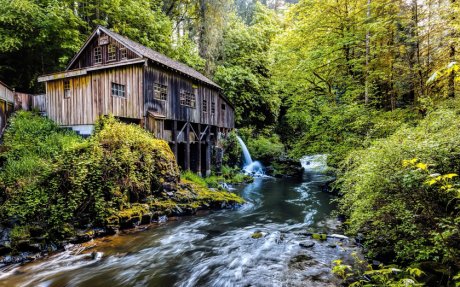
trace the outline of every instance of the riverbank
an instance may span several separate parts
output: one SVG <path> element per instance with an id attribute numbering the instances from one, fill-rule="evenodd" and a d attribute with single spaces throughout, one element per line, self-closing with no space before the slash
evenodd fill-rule
<path id="1" fill-rule="evenodd" d="M 86 140 L 73 133 L 62 129 L 49 120 L 29 112 L 18 112 L 11 120 L 10 125 L 6 131 L 0 155 L 0 257 L 2 264 L 31 261 L 43 255 L 63 248 L 66 244 L 83 242 L 98 237 L 116 233 L 120 229 L 131 228 L 154 221 L 161 221 L 162 216 L 194 214 L 197 210 L 230 208 L 243 203 L 243 199 L 232 193 L 222 190 L 213 190 L 181 178 L 173 153 L 166 142 L 155 138 L 149 133 L 137 126 L 120 123 L 112 117 L 100 119 L 92 136 Z"/>
<path id="2" fill-rule="evenodd" d="M 307 233 L 340 233 L 340 224 L 331 213 L 335 208 L 330 194 L 322 192 L 321 187 L 328 178 L 320 174 L 306 173 L 302 179 L 288 178 L 279 179 L 269 178 L 256 178 L 253 183 L 237 187 L 236 193 L 247 202 L 238 208 L 229 210 L 211 211 L 204 214 L 200 212 L 195 216 L 173 217 L 168 221 L 134 229 L 142 232 L 123 231 L 116 235 L 96 239 L 86 244 L 75 246 L 64 252 L 21 266 L 11 266 L 3 270 L 5 275 L 0 281 L 0 286 L 17 286 L 38 285 L 44 282 L 50 286 L 70 285 L 75 286 L 132 286 L 136 285 L 151 286 L 243 286 L 247 285 L 260 286 L 281 286 L 288 283 L 292 286 L 337 286 L 338 280 L 332 272 L 333 265 L 332 260 L 339 259 L 348 264 L 353 258 L 352 253 L 360 251 L 352 239 L 330 238 L 323 240 L 314 239 Z M 256 231 L 262 234 L 259 238 L 251 237 Z"/>

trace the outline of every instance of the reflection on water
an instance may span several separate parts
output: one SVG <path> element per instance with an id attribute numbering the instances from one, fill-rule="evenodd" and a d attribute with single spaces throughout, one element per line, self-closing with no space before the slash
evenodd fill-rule
<path id="1" fill-rule="evenodd" d="M 330 261 L 341 256 L 346 252 L 340 248 L 332 248 L 318 242 L 312 249 L 302 249 L 298 244 L 307 238 L 298 234 L 310 230 L 327 231 L 329 222 L 335 222 L 329 217 L 333 207 L 330 203 L 330 196 L 320 191 L 320 185 L 326 179 L 320 174 L 306 174 L 304 180 L 259 178 L 237 191 L 247 200 L 247 204 L 235 210 L 218 211 L 204 216 L 189 217 L 166 223 L 142 232 L 123 234 L 98 240 L 91 252 L 102 252 L 103 256 L 99 258 L 88 253 L 75 255 L 75 249 L 58 254 L 47 259 L 22 266 L 6 268 L 0 278 L 0 286 L 167 286 L 331 286 Z M 253 239 L 250 235 L 259 230 L 265 236 L 259 239 Z M 308 262 L 299 262 L 298 258 L 307 259 Z"/>

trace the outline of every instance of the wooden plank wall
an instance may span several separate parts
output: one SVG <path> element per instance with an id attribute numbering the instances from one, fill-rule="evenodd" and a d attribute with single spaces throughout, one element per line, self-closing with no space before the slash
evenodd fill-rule
<path id="1" fill-rule="evenodd" d="M 15 100 L 14 109 L 17 110 L 25 110 L 27 111 L 32 109 L 32 99 L 33 95 L 22 93 L 15 93 L 14 98 L 15 96 Z"/>
<path id="2" fill-rule="evenodd" d="M 45 94 L 42 94 L 38 95 L 33 95 L 32 98 L 32 109 L 38 110 L 40 112 L 46 112 L 46 99 L 47 99 Z"/>
<path id="3" fill-rule="evenodd" d="M 157 114 L 164 115 L 165 119 L 204 124 L 228 128 L 234 128 L 234 113 L 233 109 L 220 95 L 218 89 L 201 83 L 191 78 L 178 74 L 174 71 L 149 64 L 145 69 L 145 83 L 144 87 L 145 99 L 145 112 L 151 111 Z M 183 90 L 194 93 L 196 97 L 196 107 L 192 108 L 180 105 L 180 91 Z M 154 92 L 153 88 L 155 83 L 162 84 L 168 86 L 168 94 L 167 101 L 158 100 L 154 98 Z M 203 99 L 207 99 L 208 109 L 207 113 L 203 113 L 202 108 Z M 211 114 L 211 103 L 215 102 L 215 114 Z M 222 104 L 225 104 L 226 109 L 222 110 Z"/>
<path id="4" fill-rule="evenodd" d="M 121 67 L 97 71 L 87 75 L 70 78 L 71 94 L 69 98 L 64 98 L 64 79 L 47 82 L 47 93 L 46 109 L 49 118 L 61 125 L 67 126 L 76 125 L 87 125 L 94 124 L 98 116 L 112 114 L 118 117 L 137 119 L 143 119 L 143 65 L 133 65 L 131 66 Z M 112 82 L 123 85 L 125 85 L 125 98 L 112 96 L 111 86 Z"/>
<path id="5" fill-rule="evenodd" d="M 14 103 L 14 92 L 0 82 L 0 100 L 2 100 L 6 102 L 13 103 Z"/>
<path id="6" fill-rule="evenodd" d="M 105 45 L 100 46 L 102 49 L 102 63 L 96 65 L 101 65 L 108 64 L 116 62 L 121 61 L 121 56 L 120 49 L 125 47 L 117 41 L 112 38 L 101 31 L 101 35 L 94 37 L 88 45 L 82 52 L 80 55 L 69 69 L 70 70 L 88 67 L 91 66 L 95 66 L 93 54 L 94 48 L 98 46 L 98 41 L 99 37 L 107 36 L 109 39 L 109 43 Z M 107 58 L 108 54 L 107 52 L 109 44 L 114 45 L 116 46 L 117 55 L 117 59 L 114 61 L 108 61 Z M 127 60 L 138 58 L 140 57 L 129 49 L 127 49 Z"/>

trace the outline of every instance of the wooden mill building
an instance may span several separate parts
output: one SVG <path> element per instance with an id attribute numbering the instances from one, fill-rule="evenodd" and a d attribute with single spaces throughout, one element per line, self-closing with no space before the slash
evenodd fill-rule
<path id="1" fill-rule="evenodd" d="M 123 121 L 142 125 L 156 136 L 169 142 L 179 164 L 182 168 L 204 174 L 210 174 L 212 149 L 219 144 L 219 139 L 234 127 L 234 109 L 223 95 L 220 87 L 208 78 L 191 68 L 99 25 L 68 65 L 65 71 L 39 77 L 39 82 L 46 83 L 46 113 L 48 117 L 64 127 L 72 128 L 82 134 L 90 134 L 98 117 L 111 114 Z"/>

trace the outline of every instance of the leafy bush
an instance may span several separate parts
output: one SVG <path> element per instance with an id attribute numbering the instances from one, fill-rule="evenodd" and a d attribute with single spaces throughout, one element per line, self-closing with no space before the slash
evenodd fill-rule
<path id="1" fill-rule="evenodd" d="M 5 143 L 6 151 L 1 154 L 5 161 L 0 173 L 0 189 L 3 200 L 0 211 L 3 221 L 11 220 L 18 226 L 34 223 L 43 227 L 53 239 L 63 236 L 61 227 L 68 223 L 82 228 L 88 225 L 105 225 L 105 219 L 130 206 L 133 203 L 145 201 L 147 197 L 158 195 L 163 188 L 174 190 L 179 180 L 179 173 L 173 154 L 165 141 L 158 140 L 138 126 L 122 124 L 112 117 L 100 119 L 96 126 L 95 134 L 86 141 L 74 134 L 61 129 L 48 120 L 25 112 L 20 112 L 12 119 L 10 128 L 5 135 Z"/>
<path id="2" fill-rule="evenodd" d="M 430 174 L 436 179 L 439 174 L 460 173 L 460 135 L 458 131 L 460 127 L 459 103 L 452 101 L 436 111 L 430 114 L 415 127 L 403 126 L 387 139 L 375 141 L 369 148 L 354 152 L 348 157 L 343 166 L 338 185 L 344 197 L 340 201 L 340 209 L 348 218 L 347 223 L 351 234 L 362 233 L 370 256 L 403 263 L 430 261 L 450 266 L 450 270 L 459 268 L 460 251 L 458 247 L 459 233 L 458 203 L 459 197 L 456 192 L 448 192 L 440 185 L 427 183 Z M 458 187 L 452 183 L 448 185 L 449 189 Z"/>
<path id="3" fill-rule="evenodd" d="M 365 260 L 360 259 L 354 252 L 352 255 L 354 259 L 354 266 L 348 265 L 343 263 L 342 260 L 334 260 L 333 264 L 332 272 L 351 286 L 355 287 L 364 286 L 378 286 L 407 287 L 424 286 L 416 280 L 425 274 L 423 271 L 415 267 L 406 268 L 405 270 L 401 269 L 397 266 L 388 266 L 380 265 L 376 270 Z"/>
<path id="4" fill-rule="evenodd" d="M 228 134 L 227 138 L 223 141 L 223 150 L 224 148 L 223 163 L 225 165 L 231 166 L 233 167 L 240 166 L 242 162 L 242 149 L 239 142 L 238 143 L 237 135 L 235 131 L 233 131 Z"/>
<path id="5" fill-rule="evenodd" d="M 373 110 L 361 105 L 354 104 L 344 105 L 323 105 L 319 108 L 316 104 L 311 107 L 304 103 L 302 106 L 295 106 L 291 107 L 286 116 L 286 122 L 281 133 L 289 149 L 289 156 L 293 158 L 299 158 L 305 155 L 317 154 L 324 153 L 328 154 L 328 165 L 332 167 L 337 167 L 342 160 L 352 151 L 356 149 L 368 147 L 376 139 L 388 137 L 398 129 L 402 124 L 414 122 L 418 115 L 409 109 L 399 109 L 390 112 Z"/>
<path id="6" fill-rule="evenodd" d="M 241 136 L 246 143 L 249 151 L 253 160 L 257 160 L 267 165 L 274 159 L 280 158 L 284 153 L 285 148 L 278 135 L 274 133 L 272 129 L 268 128 L 261 130 L 256 130 L 252 127 L 239 129 L 238 131 Z"/>
<path id="7" fill-rule="evenodd" d="M 284 146 L 281 142 L 279 136 L 274 134 L 270 136 L 259 135 L 255 139 L 248 141 L 248 148 L 253 158 L 258 160 L 265 164 L 269 164 L 273 159 L 280 158 L 284 153 Z"/>

